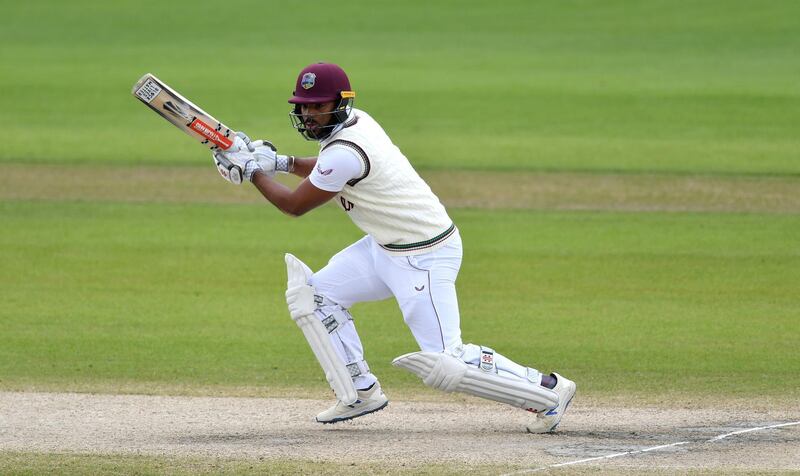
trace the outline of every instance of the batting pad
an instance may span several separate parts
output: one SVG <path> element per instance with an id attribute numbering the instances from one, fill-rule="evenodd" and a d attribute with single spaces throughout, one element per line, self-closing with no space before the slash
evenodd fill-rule
<path id="1" fill-rule="evenodd" d="M 357 391 L 351 377 L 350 372 L 338 356 L 330 340 L 329 334 L 325 327 L 314 314 L 309 314 L 298 316 L 293 318 L 302 331 L 320 365 L 324 372 L 326 379 L 333 390 L 338 400 L 346 405 L 350 405 L 356 402 L 358 398 Z M 287 266 L 288 288 L 307 284 L 309 277 L 305 271 L 309 269 L 298 259 L 292 255 L 287 253 L 285 259 Z M 313 293 L 310 298 L 313 301 Z"/>
<path id="2" fill-rule="evenodd" d="M 554 408 L 558 405 L 558 396 L 556 392 L 526 380 L 500 376 L 495 373 L 482 370 L 476 366 L 472 366 L 445 352 L 438 353 L 430 352 L 414 352 L 397 357 L 391 364 L 405 369 L 420 377 L 426 385 L 447 392 L 460 392 L 503 403 L 534 412 L 539 412 Z"/>

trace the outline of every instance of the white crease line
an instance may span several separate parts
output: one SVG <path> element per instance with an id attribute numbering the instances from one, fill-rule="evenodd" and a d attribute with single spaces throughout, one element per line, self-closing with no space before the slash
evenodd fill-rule
<path id="1" fill-rule="evenodd" d="M 646 448 L 641 450 L 637 450 L 590 458 L 551 465 L 542 467 L 523 470 L 512 473 L 508 473 L 500 476 L 507 476 L 542 471 L 547 469 L 583 463 L 593 461 L 615 458 L 617 457 L 653 451 L 660 449 L 688 444 L 691 442 L 686 441 Z"/>
<path id="2" fill-rule="evenodd" d="M 800 425 L 800 421 L 792 422 L 760 427 L 741 430 L 717 436 L 711 439 L 707 440 L 707 442 L 716 442 L 731 436 L 767 429 L 797 425 Z"/>
<path id="3" fill-rule="evenodd" d="M 678 446 L 691 443 L 687 441 L 674 443 L 647 448 L 640 450 L 629 451 L 605 456 L 589 458 L 581 460 L 551 465 L 550 467 L 559 467 L 597 460 L 609 459 L 621 456 L 630 455 L 667 448 L 670 447 Z"/>
<path id="4" fill-rule="evenodd" d="M 546 466 L 522 470 L 516 472 L 504 474 L 500 476 L 509 476 L 537 472 L 553 468 L 595 461 L 610 459 L 618 457 L 643 453 L 682 445 L 691 444 L 691 442 L 685 441 L 675 443 L 651 447 L 639 450 L 617 453 L 609 455 L 589 458 Z M 731 436 L 762 430 L 796 425 L 800 425 L 800 421 L 746 429 L 720 435 L 705 441 L 706 443 L 711 442 L 716 442 Z"/>

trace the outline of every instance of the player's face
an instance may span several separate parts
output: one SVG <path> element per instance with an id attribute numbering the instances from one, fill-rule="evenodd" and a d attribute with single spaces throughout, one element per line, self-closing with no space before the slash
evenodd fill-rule
<path id="1" fill-rule="evenodd" d="M 324 127 L 330 124 L 332 120 L 332 112 L 336 106 L 335 101 L 321 103 L 301 104 L 300 107 L 303 123 L 308 135 L 314 138 L 320 137 L 325 130 Z"/>

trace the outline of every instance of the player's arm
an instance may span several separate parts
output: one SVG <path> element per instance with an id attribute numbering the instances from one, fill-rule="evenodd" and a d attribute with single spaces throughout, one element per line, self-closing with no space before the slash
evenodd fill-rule
<path id="1" fill-rule="evenodd" d="M 307 177 L 294 191 L 262 173 L 255 173 L 252 178 L 252 183 L 267 200 L 284 213 L 293 216 L 300 216 L 330 200 L 339 193 L 320 189 L 313 185 Z M 297 167 L 294 172 L 297 173 Z M 306 175 L 310 174 L 310 171 Z"/>
<path id="2" fill-rule="evenodd" d="M 311 157 L 303 158 L 294 156 L 278 155 L 276 157 L 276 171 L 280 172 L 293 174 L 302 178 L 309 176 L 313 170 L 317 161 L 317 157 Z"/>
<path id="3" fill-rule="evenodd" d="M 351 179 L 361 176 L 364 170 L 364 166 L 360 158 L 351 150 L 344 148 L 335 148 L 327 150 L 317 158 L 297 158 L 277 155 L 275 147 L 267 141 L 250 142 L 248 137 L 247 142 L 249 151 L 225 152 L 215 151 L 213 155 L 216 166 L 225 179 L 239 184 L 242 180 L 231 180 L 231 176 L 240 176 L 252 182 L 262 195 L 279 210 L 292 216 L 299 216 L 321 205 L 337 195 Z M 306 177 L 295 190 L 273 180 L 276 172 L 293 173 Z"/>
<path id="4" fill-rule="evenodd" d="M 258 172 L 251 176 L 251 180 L 264 197 L 283 212 L 293 216 L 299 216 L 321 205 L 337 195 L 345 186 L 347 182 L 363 174 L 363 166 L 360 158 L 348 149 L 340 148 L 325 150 L 319 158 L 296 159 L 294 172 L 298 175 L 304 174 L 305 178 L 295 190 L 291 190 L 287 187 L 271 179 L 269 173 Z"/>
<path id="5" fill-rule="evenodd" d="M 315 166 L 317 161 L 317 157 L 312 157 L 304 158 L 294 157 L 294 165 L 291 173 L 298 176 L 302 178 L 308 177 L 311 173 Z"/>

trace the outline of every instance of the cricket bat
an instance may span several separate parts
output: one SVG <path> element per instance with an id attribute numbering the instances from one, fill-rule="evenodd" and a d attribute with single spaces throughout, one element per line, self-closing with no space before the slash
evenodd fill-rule
<path id="1" fill-rule="evenodd" d="M 227 150 L 233 145 L 235 132 L 168 86 L 152 74 L 147 73 L 133 86 L 132 94 L 157 113 L 183 131 L 211 149 Z"/>

